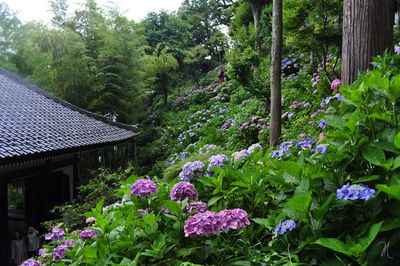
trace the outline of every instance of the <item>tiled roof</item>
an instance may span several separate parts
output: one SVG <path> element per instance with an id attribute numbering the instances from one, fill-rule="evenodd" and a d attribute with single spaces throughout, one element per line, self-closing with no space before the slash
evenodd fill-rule
<path id="1" fill-rule="evenodd" d="M 0 162 L 21 157 L 40 157 L 44 155 L 62 153 L 68 151 L 77 151 L 99 146 L 105 146 L 124 141 L 129 139 L 136 135 L 130 126 L 118 123 L 108 122 L 105 118 L 86 111 L 61 100 L 0 68 Z"/>

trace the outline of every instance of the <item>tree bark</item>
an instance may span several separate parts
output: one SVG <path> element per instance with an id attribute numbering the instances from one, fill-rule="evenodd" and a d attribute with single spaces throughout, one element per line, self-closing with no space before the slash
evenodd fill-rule
<path id="1" fill-rule="evenodd" d="M 343 9 L 344 16 L 343 21 L 342 63 L 342 83 L 349 84 L 356 80 L 359 71 L 365 71 L 371 67 L 370 63 L 373 56 L 382 54 L 386 49 L 391 50 L 393 49 L 394 0 L 344 0 Z"/>
<path id="2" fill-rule="evenodd" d="M 252 10 L 254 25 L 255 28 L 257 29 L 259 25 L 260 17 L 260 9 L 261 11 L 260 3 L 256 1 L 251 1 L 250 4 Z"/>
<path id="3" fill-rule="evenodd" d="M 282 50 L 283 37 L 282 36 L 282 0 L 273 0 L 272 34 L 271 65 L 271 96 L 270 119 L 270 146 L 277 146 L 281 133 L 281 72 Z"/>

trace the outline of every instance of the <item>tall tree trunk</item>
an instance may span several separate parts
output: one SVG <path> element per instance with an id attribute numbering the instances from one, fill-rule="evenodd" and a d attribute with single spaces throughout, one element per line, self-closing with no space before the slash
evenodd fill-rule
<path id="1" fill-rule="evenodd" d="M 392 51 L 393 47 L 394 0 L 344 0 L 343 11 L 344 15 L 343 20 L 342 64 L 342 80 L 344 84 L 349 84 L 356 80 L 359 71 L 364 71 L 370 68 L 370 64 L 372 57 L 383 53 L 387 49 Z"/>
<path id="2" fill-rule="evenodd" d="M 275 146 L 278 144 L 279 138 L 281 134 L 281 72 L 282 50 L 283 37 L 282 36 L 282 0 L 273 0 L 273 7 L 272 30 L 272 38 L 271 61 L 271 97 L 270 120 L 270 146 Z"/>
<path id="3" fill-rule="evenodd" d="M 261 5 L 258 1 L 250 1 L 250 5 L 252 10 L 254 25 L 254 26 L 256 29 L 258 28 L 260 19 Z"/>

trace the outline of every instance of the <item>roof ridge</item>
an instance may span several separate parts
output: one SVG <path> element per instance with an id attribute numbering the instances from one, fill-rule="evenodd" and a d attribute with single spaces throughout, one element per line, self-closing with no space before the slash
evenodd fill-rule
<path id="1" fill-rule="evenodd" d="M 135 127 L 134 126 L 118 122 L 111 121 L 105 117 L 86 110 L 70 103 L 59 98 L 39 87 L 20 77 L 16 74 L 4 69 L 4 68 L 0 67 L 0 74 L 4 75 L 8 78 L 22 85 L 27 88 L 36 92 L 55 102 L 60 104 L 68 108 L 78 112 L 92 118 L 111 125 L 114 126 L 131 131 L 134 131 Z"/>

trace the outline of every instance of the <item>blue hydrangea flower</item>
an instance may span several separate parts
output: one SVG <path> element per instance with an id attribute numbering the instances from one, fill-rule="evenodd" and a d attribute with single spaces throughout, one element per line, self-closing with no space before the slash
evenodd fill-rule
<path id="1" fill-rule="evenodd" d="M 248 151 L 246 150 L 241 150 L 241 151 L 233 153 L 232 155 L 234 159 L 234 161 L 235 163 L 244 158 L 248 157 L 250 155 Z"/>
<path id="2" fill-rule="evenodd" d="M 318 123 L 318 127 L 324 129 L 325 128 L 327 124 L 325 120 L 322 120 Z"/>
<path id="3" fill-rule="evenodd" d="M 349 185 L 349 182 L 342 187 L 343 188 L 337 189 L 337 199 L 340 200 L 356 200 L 358 199 L 367 201 L 369 199 L 375 196 L 375 190 L 370 188 L 366 185 L 362 184 L 357 184 Z"/>
<path id="4" fill-rule="evenodd" d="M 210 177 L 213 173 L 213 172 L 211 169 L 211 167 L 222 167 L 225 162 L 228 161 L 228 157 L 226 155 L 222 154 L 218 154 L 218 155 L 211 156 L 208 161 L 209 161 L 209 164 L 207 169 L 207 173 Z"/>
<path id="5" fill-rule="evenodd" d="M 311 149 L 313 144 L 316 141 L 312 138 L 307 138 L 307 139 L 300 141 L 296 142 L 296 147 L 298 147 L 302 149 L 303 150 Z"/>
<path id="6" fill-rule="evenodd" d="M 279 235 L 284 235 L 286 232 L 294 230 L 296 227 L 296 222 L 292 219 L 283 219 L 276 225 L 275 232 L 275 237 Z"/>
<path id="7" fill-rule="evenodd" d="M 180 181 L 189 181 L 194 180 L 198 178 L 202 175 L 204 167 L 204 164 L 200 161 L 195 161 L 193 162 L 189 162 L 184 165 L 179 175 L 180 179 Z"/>
<path id="8" fill-rule="evenodd" d="M 278 158 L 276 159 L 281 160 L 283 156 L 288 156 L 292 153 L 291 152 L 288 148 L 282 148 L 280 149 L 271 151 L 270 157 L 273 158 Z"/>
<path id="9" fill-rule="evenodd" d="M 321 144 L 317 145 L 314 149 L 311 150 L 316 153 L 324 154 L 326 153 L 328 148 L 328 144 Z"/>

